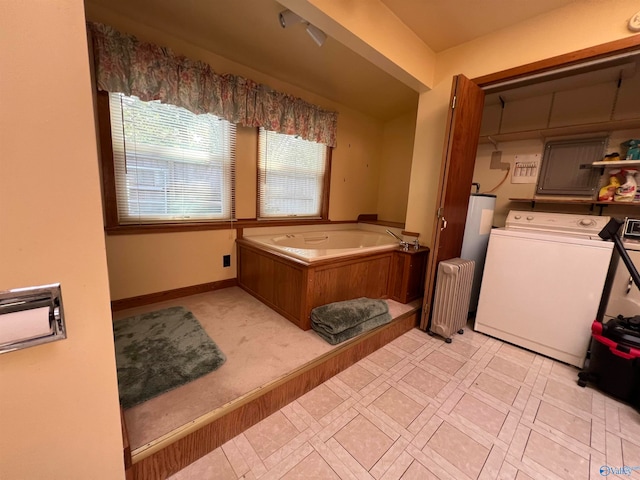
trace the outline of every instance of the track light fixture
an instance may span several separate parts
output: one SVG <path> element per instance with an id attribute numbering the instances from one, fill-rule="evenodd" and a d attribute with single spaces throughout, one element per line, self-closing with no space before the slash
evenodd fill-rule
<path id="1" fill-rule="evenodd" d="M 322 46 L 327 39 L 327 35 L 323 31 L 311 24 L 295 13 L 289 10 L 285 10 L 279 13 L 279 21 L 282 28 L 286 28 L 297 23 L 303 23 L 306 27 L 306 31 L 318 46 Z"/>
<path id="2" fill-rule="evenodd" d="M 289 26 L 297 23 L 304 22 L 302 18 L 293 12 L 289 10 L 285 10 L 279 13 L 279 18 L 280 24 L 283 29 Z"/>
<path id="3" fill-rule="evenodd" d="M 307 32 L 318 46 L 321 47 L 325 41 L 327 37 L 323 31 L 311 24 L 307 24 L 306 32 Z"/>

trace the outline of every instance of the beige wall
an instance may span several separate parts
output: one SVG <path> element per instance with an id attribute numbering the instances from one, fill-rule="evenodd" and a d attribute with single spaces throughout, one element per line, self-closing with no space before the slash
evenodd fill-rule
<path id="1" fill-rule="evenodd" d="M 361 213 L 376 213 L 378 204 L 378 189 L 383 138 L 383 122 L 242 65 L 166 34 L 93 6 L 87 6 L 87 18 L 108 24 L 145 40 L 168 46 L 178 53 L 207 62 L 217 71 L 242 75 L 280 90 L 285 91 L 326 108 L 338 111 L 338 145 L 333 152 L 331 178 L 329 219 L 334 220 L 355 220 Z M 140 295 L 235 277 L 234 231 L 194 232 L 188 235 L 170 234 L 113 236 L 106 239 L 112 300 Z M 237 132 L 236 213 L 238 218 L 256 218 L 256 185 L 257 133 L 253 128 L 239 128 Z M 222 255 L 232 252 L 232 268 L 222 269 Z M 411 156 L 403 160 L 410 163 Z"/>
<path id="2" fill-rule="evenodd" d="M 377 211 L 379 219 L 389 221 L 404 223 L 407 209 L 407 199 L 411 170 L 411 162 L 413 151 L 413 143 L 416 121 L 416 112 L 414 111 L 385 123 L 384 127 L 382 157 L 379 184 Z"/>
<path id="3" fill-rule="evenodd" d="M 6 0 L 0 6 L 0 56 L 2 63 L 0 78 L 0 273 L 0 290 L 57 282 L 61 283 L 68 336 L 65 340 L 0 355 L 0 477 L 4 479 L 116 479 L 124 477 L 114 350 L 113 346 L 94 128 L 83 9 L 81 2 L 68 0 L 37 2 Z"/>
<path id="4" fill-rule="evenodd" d="M 638 9 L 637 0 L 587 0 L 570 4 L 565 7 L 537 17 L 440 53 L 436 61 L 436 77 L 433 90 L 420 95 L 414 148 L 406 225 L 408 230 L 421 232 L 421 237 L 429 243 L 433 232 L 438 179 L 441 165 L 448 100 L 451 88 L 451 77 L 460 73 L 472 78 L 626 37 L 630 34 L 626 28 L 626 22 Z"/>

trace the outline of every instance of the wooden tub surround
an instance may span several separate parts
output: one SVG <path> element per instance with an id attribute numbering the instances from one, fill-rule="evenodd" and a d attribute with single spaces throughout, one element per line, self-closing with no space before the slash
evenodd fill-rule
<path id="1" fill-rule="evenodd" d="M 330 303 L 362 297 L 375 298 L 391 298 L 402 303 L 407 303 L 422 296 L 425 266 L 429 249 L 425 247 L 415 250 L 404 251 L 400 248 L 386 251 L 353 255 L 307 263 L 281 253 L 259 248 L 255 243 L 237 238 L 238 285 L 305 331 L 310 329 L 310 313 L 313 308 Z"/>

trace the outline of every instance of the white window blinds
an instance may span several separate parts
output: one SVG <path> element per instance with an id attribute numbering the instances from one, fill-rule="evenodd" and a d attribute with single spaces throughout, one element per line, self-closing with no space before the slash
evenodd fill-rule
<path id="1" fill-rule="evenodd" d="M 193 221 L 230 220 L 234 218 L 234 193 L 235 125 L 209 114 L 196 115 L 182 108 L 157 102 L 142 102 L 136 97 L 110 92 L 110 110 L 118 215 L 120 224 L 188 222 Z"/>
<path id="2" fill-rule="evenodd" d="M 281 134 L 260 128 L 259 139 L 258 218 L 275 218 L 296 217 L 321 218 L 324 178 L 326 166 L 326 145 L 300 139 L 292 135 Z"/>

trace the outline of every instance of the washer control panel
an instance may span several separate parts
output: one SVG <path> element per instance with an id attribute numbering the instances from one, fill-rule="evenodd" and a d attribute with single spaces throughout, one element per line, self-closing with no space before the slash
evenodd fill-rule
<path id="1" fill-rule="evenodd" d="M 584 215 L 540 212 L 528 212 L 511 210 L 507 217 L 505 228 L 509 230 L 529 230 L 583 236 L 596 237 L 609 221 L 611 217 L 607 216 Z"/>

